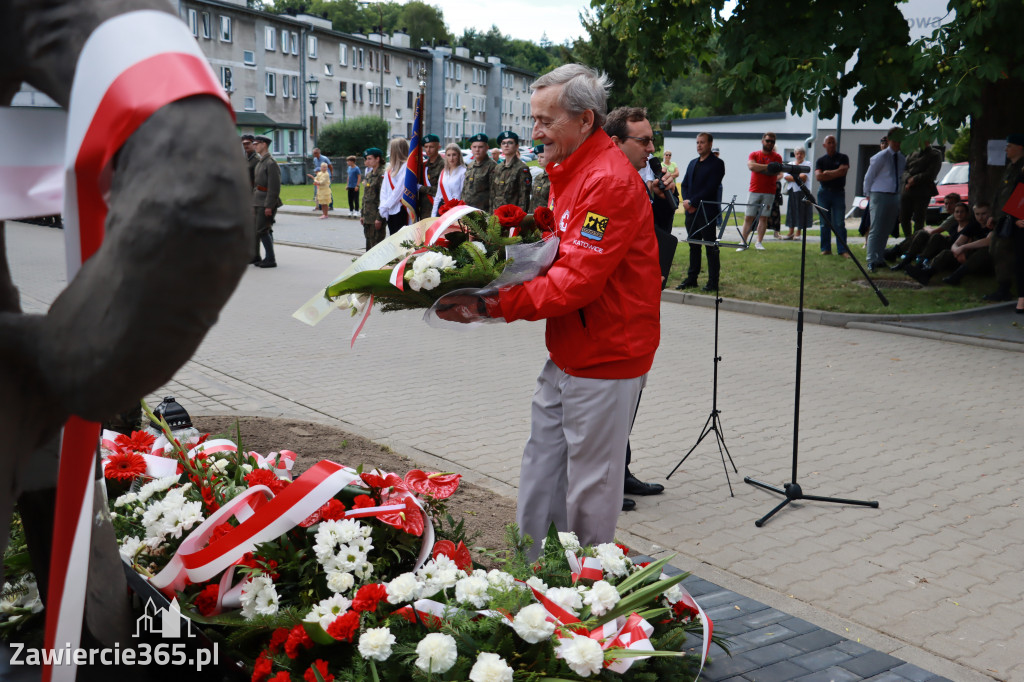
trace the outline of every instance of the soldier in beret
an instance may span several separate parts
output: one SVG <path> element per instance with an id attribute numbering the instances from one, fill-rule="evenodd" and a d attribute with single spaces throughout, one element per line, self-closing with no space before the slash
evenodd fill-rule
<path id="1" fill-rule="evenodd" d="M 444 166 L 444 158 L 439 154 L 440 144 L 440 138 L 434 134 L 426 134 L 423 139 L 423 148 L 427 158 L 424 169 L 424 174 L 427 184 L 418 186 L 417 218 L 421 220 L 430 217 L 433 203 L 437 190 L 439 178 Z"/>
<path id="2" fill-rule="evenodd" d="M 519 139 L 517 133 L 510 131 L 504 131 L 497 136 L 501 151 L 505 158 L 504 162 L 498 166 L 491 180 L 491 191 L 490 208 L 492 212 L 500 206 L 505 205 L 515 205 L 529 213 L 531 193 L 532 176 L 528 167 L 519 157 Z"/>
<path id="3" fill-rule="evenodd" d="M 468 205 L 485 210 L 489 210 L 491 205 L 490 199 L 491 179 L 498 165 L 488 156 L 488 139 L 486 134 L 481 133 L 470 137 L 470 148 L 472 152 L 472 160 L 467 169 L 463 191 L 462 200 Z"/>
<path id="4" fill-rule="evenodd" d="M 544 152 L 544 144 L 539 144 L 532 148 L 537 157 L 539 166 L 545 170 L 533 180 L 533 185 L 531 193 L 530 214 L 537 208 L 542 206 L 547 207 L 549 203 L 550 181 L 546 171 L 546 158 Z"/>
<path id="5" fill-rule="evenodd" d="M 380 192 L 383 172 L 381 168 L 381 162 L 384 155 L 380 148 L 373 147 L 364 151 L 366 171 L 364 175 L 364 181 L 365 185 L 361 215 L 366 246 L 367 251 L 383 240 L 385 233 L 383 221 L 379 213 Z"/>
<path id="6" fill-rule="evenodd" d="M 254 169 L 252 203 L 254 211 L 254 220 L 256 227 L 256 240 L 254 257 L 251 263 L 261 268 L 272 268 L 277 267 L 273 246 L 272 227 L 275 221 L 277 210 L 282 204 L 280 197 L 281 181 L 280 168 L 269 152 L 271 138 L 262 135 L 254 137 L 253 147 L 260 158 Z M 264 246 L 265 257 L 260 260 L 260 243 Z"/>
<path id="7" fill-rule="evenodd" d="M 253 144 L 255 137 L 251 134 L 243 134 L 241 138 L 243 148 L 248 164 L 248 168 L 250 184 L 250 189 L 254 184 L 254 179 L 255 169 L 261 157 L 255 151 Z"/>

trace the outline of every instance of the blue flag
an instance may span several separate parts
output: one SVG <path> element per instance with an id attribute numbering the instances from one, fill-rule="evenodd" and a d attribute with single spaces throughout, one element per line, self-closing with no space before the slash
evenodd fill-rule
<path id="1" fill-rule="evenodd" d="M 421 92 L 416 101 L 415 116 L 409 153 L 404 176 L 401 202 L 405 206 L 409 216 L 409 225 L 417 221 L 417 206 L 418 188 L 423 182 L 422 143 L 423 96 Z"/>

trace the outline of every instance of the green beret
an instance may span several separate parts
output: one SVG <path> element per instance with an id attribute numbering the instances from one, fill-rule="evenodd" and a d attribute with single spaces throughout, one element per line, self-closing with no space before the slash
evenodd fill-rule
<path id="1" fill-rule="evenodd" d="M 1013 144 L 1017 145 L 1024 146 L 1024 134 L 1020 133 L 1008 134 L 1006 141 L 1009 144 Z"/>
<path id="2" fill-rule="evenodd" d="M 367 149 L 363 152 L 363 157 L 370 156 L 375 156 L 379 158 L 383 158 L 384 154 L 382 150 L 376 147 L 372 147 Z"/>
<path id="3" fill-rule="evenodd" d="M 478 142 L 482 142 L 489 145 L 489 140 L 486 134 L 482 133 L 479 133 L 469 138 L 469 143 Z"/>
<path id="4" fill-rule="evenodd" d="M 533 147 L 533 151 L 535 154 L 539 154 L 544 153 L 544 146 L 543 144 L 539 144 Z"/>
<path id="5" fill-rule="evenodd" d="M 511 139 L 518 143 L 519 139 L 518 135 L 512 131 L 507 130 L 500 133 L 496 138 L 499 145 L 506 139 Z"/>
<path id="6" fill-rule="evenodd" d="M 440 137 L 434 134 L 428 134 L 423 137 L 423 142 L 424 144 L 432 142 L 440 143 Z"/>

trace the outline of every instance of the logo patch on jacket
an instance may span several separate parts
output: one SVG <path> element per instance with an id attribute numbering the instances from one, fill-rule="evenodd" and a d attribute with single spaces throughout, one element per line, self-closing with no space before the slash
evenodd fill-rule
<path id="1" fill-rule="evenodd" d="M 608 218 L 592 212 L 588 212 L 585 218 L 581 231 L 581 235 L 592 240 L 601 240 L 606 230 L 609 220 Z"/>

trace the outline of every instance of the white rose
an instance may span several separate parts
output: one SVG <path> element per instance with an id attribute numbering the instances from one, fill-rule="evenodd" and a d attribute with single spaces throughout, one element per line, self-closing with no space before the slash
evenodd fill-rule
<path id="1" fill-rule="evenodd" d="M 516 633 L 528 643 L 537 643 L 549 639 L 555 630 L 555 625 L 547 620 L 547 610 L 540 604 L 530 604 L 519 611 L 514 618 L 512 626 Z"/>
<path id="2" fill-rule="evenodd" d="M 598 674 L 602 670 L 604 661 L 604 653 L 600 644 L 596 641 L 587 637 L 572 634 L 571 637 L 563 638 L 558 642 L 555 651 L 556 657 L 564 660 L 574 672 L 582 677 L 587 677 L 593 674 Z"/>
<path id="3" fill-rule="evenodd" d="M 455 597 L 461 603 L 470 603 L 475 607 L 479 609 L 483 608 L 487 605 L 489 584 L 486 579 L 478 576 L 472 576 L 459 580 L 455 585 Z"/>
<path id="4" fill-rule="evenodd" d="M 445 673 L 455 664 L 458 654 L 455 639 L 449 635 L 441 633 L 430 633 L 425 636 L 416 647 L 417 658 L 415 664 L 421 670 L 428 673 Z"/>
<path id="5" fill-rule="evenodd" d="M 593 584 L 584 597 L 583 603 L 591 606 L 591 613 L 596 616 L 602 616 L 614 607 L 621 598 L 616 588 L 609 583 L 603 580 L 599 580 Z"/>
<path id="6" fill-rule="evenodd" d="M 358 644 L 359 653 L 365 658 L 379 661 L 383 661 L 390 657 L 396 638 L 392 635 L 387 627 L 370 628 L 360 636 Z"/>
<path id="7" fill-rule="evenodd" d="M 568 587 L 558 587 L 549 589 L 546 594 L 547 598 L 567 611 L 571 612 L 574 616 L 578 615 L 583 603 L 579 593 L 574 588 Z"/>
<path id="8" fill-rule="evenodd" d="M 480 652 L 469 674 L 470 682 L 513 682 L 513 671 L 499 655 L 488 652 Z"/>
<path id="9" fill-rule="evenodd" d="M 406 602 L 411 602 L 418 598 L 423 587 L 414 574 L 410 573 L 404 573 L 385 585 L 388 595 L 387 601 L 392 604 L 398 604 Z"/>

